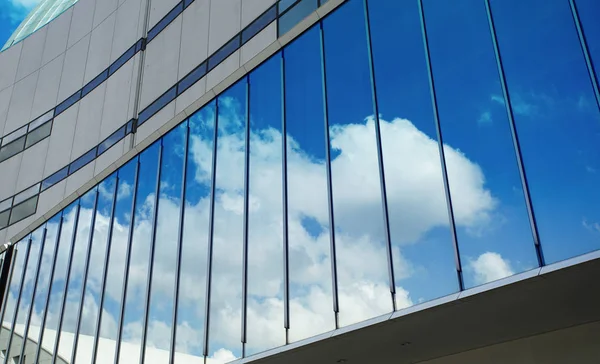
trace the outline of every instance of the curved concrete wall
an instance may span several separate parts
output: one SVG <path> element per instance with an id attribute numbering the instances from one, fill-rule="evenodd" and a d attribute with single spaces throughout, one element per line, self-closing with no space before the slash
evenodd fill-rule
<path id="1" fill-rule="evenodd" d="M 147 44 L 145 51 L 137 53 L 106 80 L 68 109 L 55 117 L 50 136 L 23 151 L 0 163 L 0 201 L 15 195 L 46 178 L 80 157 L 121 127 L 200 64 L 274 4 L 277 0 L 185 0 L 186 8 Z M 79 0 L 74 6 L 21 42 L 0 54 L 0 136 L 6 136 L 53 108 L 92 80 L 141 38 L 180 2 L 176 0 Z M 232 82 L 226 80 L 238 78 L 247 71 L 243 66 L 277 40 L 276 20 L 269 25 L 142 125 L 93 161 L 55 185 L 41 192 L 35 214 L 0 231 L 0 241 L 15 241 L 105 177 L 176 123 L 186 117 L 186 109 L 200 106 Z"/>

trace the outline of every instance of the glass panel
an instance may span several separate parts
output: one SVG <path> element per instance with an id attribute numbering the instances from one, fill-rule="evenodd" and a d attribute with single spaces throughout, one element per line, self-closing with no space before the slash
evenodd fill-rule
<path id="1" fill-rule="evenodd" d="M 588 49 L 596 70 L 597 77 L 600 76 L 597 72 L 600 72 L 600 21 L 598 23 L 596 14 L 600 13 L 600 3 L 595 0 L 576 0 L 575 3 L 576 4 L 582 27 L 586 37 Z"/>
<path id="2" fill-rule="evenodd" d="M 26 275 L 29 262 L 30 249 L 29 248 L 29 237 L 28 237 L 16 244 L 16 257 L 13 263 L 14 265 L 12 275 L 7 291 L 5 301 L 5 307 L 3 307 L 3 316 L 0 321 L 3 325 L 0 325 L 0 339 L 3 344 L 3 348 L 6 348 L 10 335 L 10 330 L 13 326 L 17 304 L 21 290 L 21 285 Z"/>
<path id="3" fill-rule="evenodd" d="M 81 96 L 81 91 L 77 91 L 77 92 L 62 102 L 57 106 L 55 107 L 54 114 L 55 117 L 59 115 L 61 113 L 80 100 Z"/>
<path id="4" fill-rule="evenodd" d="M 50 110 L 30 123 L 28 127 L 29 132 L 33 131 L 33 130 L 47 121 L 51 120 L 53 116 L 53 110 Z"/>
<path id="5" fill-rule="evenodd" d="M 75 219 L 77 219 L 77 201 L 64 210 L 60 237 L 53 277 L 51 286 L 50 299 L 47 305 L 45 326 L 43 328 L 41 341 L 43 350 L 40 354 L 40 361 L 47 360 L 48 353 L 54 353 L 55 346 L 59 327 L 59 321 L 62 314 L 62 303 L 64 299 L 68 271 L 71 263 L 72 255 Z"/>
<path id="6" fill-rule="evenodd" d="M 342 327 L 392 311 L 392 302 L 389 288 L 388 267 L 382 210 L 382 205 L 371 93 L 370 73 L 364 14 L 362 1 L 357 0 L 346 3 L 323 21 L 324 47 L 330 141 L 330 152 L 335 223 L 339 304 L 340 308 L 339 320 Z"/>
<path id="7" fill-rule="evenodd" d="M 98 147 L 98 153 L 97 151 L 98 156 L 111 147 L 119 141 L 124 138 L 125 134 L 125 125 L 118 130 L 112 134 L 101 143 Z"/>
<path id="8" fill-rule="evenodd" d="M 115 188 L 116 176 L 113 174 L 98 185 L 98 192 L 99 190 L 95 222 L 93 229 L 93 237 L 88 264 L 88 270 L 84 290 L 83 306 L 81 307 L 79 328 L 77 341 L 75 363 L 91 363 L 93 342 L 96 329 L 97 320 L 99 309 L 105 257 L 107 252 L 108 225 L 111 217 L 112 205 Z"/>
<path id="9" fill-rule="evenodd" d="M 92 80 L 82 88 L 82 93 L 81 97 L 84 97 L 102 83 L 108 78 L 108 69 L 107 69 L 101 73 Z"/>
<path id="10" fill-rule="evenodd" d="M 25 149 L 50 135 L 52 127 L 52 122 L 47 122 L 47 123 L 29 132 L 26 142 L 25 147 Z"/>
<path id="11" fill-rule="evenodd" d="M 502 0 L 491 2 L 501 55 L 504 63 L 510 98 L 520 142 L 543 252 L 548 264 L 595 250 L 600 248 L 599 230 L 600 222 L 600 195 L 597 187 L 600 183 L 600 117 L 568 1 L 559 2 Z M 499 109 L 504 107 L 502 98 L 495 94 L 489 96 Z"/>
<path id="12" fill-rule="evenodd" d="M 250 139 L 248 231 L 248 282 L 247 305 L 247 343 L 246 354 L 249 355 L 285 344 L 283 285 L 283 249 L 282 170 L 282 85 L 281 54 L 277 54 L 269 59 L 249 75 L 250 113 Z"/>
<path id="13" fill-rule="evenodd" d="M 147 41 L 148 43 L 152 40 L 174 20 L 183 10 L 183 2 L 180 1 L 170 12 L 166 15 L 148 32 Z"/>
<path id="14" fill-rule="evenodd" d="M 10 208 L 12 205 L 12 197 L 9 198 L 0 202 L 0 211 L 3 211 Z"/>
<path id="15" fill-rule="evenodd" d="M 19 129 L 13 132 L 6 136 L 2 139 L 2 146 L 6 145 L 11 142 L 26 134 L 27 132 L 27 126 L 24 126 Z"/>
<path id="16" fill-rule="evenodd" d="M 10 225 L 17 222 L 35 213 L 37 205 L 38 199 L 38 195 L 37 195 L 23 202 L 19 205 L 13 206 L 11 215 L 10 220 Z"/>
<path id="17" fill-rule="evenodd" d="M 257 34 L 269 24 L 277 18 L 277 13 L 276 6 L 273 6 L 255 20 L 242 31 L 242 39 L 241 37 L 242 44 L 246 43 L 249 40 L 255 35 Z"/>
<path id="18" fill-rule="evenodd" d="M 183 237 L 182 242 L 180 284 L 178 302 L 175 363 L 184 363 L 190 359 L 188 355 L 194 356 L 199 361 L 203 354 L 204 343 L 206 272 L 210 206 L 210 198 L 212 171 L 213 146 L 215 118 L 215 102 L 212 102 L 189 118 L 189 139 L 186 187 Z"/>
<path id="19" fill-rule="evenodd" d="M 113 224 L 106 283 L 101 314 L 100 335 L 97 352 L 97 363 L 112 363 L 115 357 L 116 343 L 122 298 L 128 237 L 131 221 L 131 211 L 133 200 L 133 192 L 135 181 L 135 170 L 138 159 L 134 159 L 119 169 L 118 176 L 117 196 Z"/>
<path id="20" fill-rule="evenodd" d="M 279 14 L 283 13 L 286 10 L 293 4 L 298 0 L 279 0 L 278 4 L 278 8 Z"/>
<path id="21" fill-rule="evenodd" d="M 60 330 L 57 354 L 67 362 L 70 362 L 73 353 L 74 339 L 78 323 L 78 315 L 84 284 L 84 272 L 88 259 L 90 247 L 89 241 L 97 188 L 93 189 L 80 198 L 80 211 L 77 225 L 75 241 L 73 252 L 72 264 L 70 268 L 69 277 L 67 285 L 66 300 L 62 308 L 63 314 L 59 323 Z"/>
<path id="22" fill-rule="evenodd" d="M 178 85 L 178 94 L 182 93 L 194 84 L 203 77 L 206 73 L 207 65 L 206 62 L 204 62 L 193 70 L 180 81 Z"/>
<path id="23" fill-rule="evenodd" d="M 31 234 L 31 240 L 29 256 L 23 281 L 20 294 L 20 298 L 17 303 L 16 310 L 12 326 L 13 330 L 8 344 L 9 348 L 7 352 L 6 358 L 11 358 L 20 356 L 25 330 L 29 321 L 31 307 L 37 279 L 39 266 L 43 255 L 43 250 L 44 225 Z"/>
<path id="24" fill-rule="evenodd" d="M 42 182 L 42 186 L 41 190 L 43 191 L 66 178 L 68 174 L 68 166 L 67 166 L 62 169 L 56 172 L 52 175 L 47 178 Z"/>
<path id="25" fill-rule="evenodd" d="M 172 327 L 174 300 L 174 291 L 176 268 L 178 236 L 182 183 L 182 174 L 184 166 L 185 140 L 187 136 L 187 122 L 183 122 L 162 138 L 162 153 L 158 208 L 154 249 L 154 255 L 148 318 L 145 358 L 146 362 L 160 355 L 167 355 L 169 351 Z M 180 334 L 185 335 L 185 331 Z"/>
<path id="26" fill-rule="evenodd" d="M 244 170 L 246 111 L 246 93 L 247 85 L 245 77 L 218 97 L 218 117 L 217 164 L 216 168 L 214 224 L 210 313 L 210 329 L 208 353 L 210 357 L 219 357 L 225 362 L 242 356 L 241 336 L 243 231 L 244 192 Z"/>
<path id="27" fill-rule="evenodd" d="M 305 18 L 317 9 L 318 5 L 317 0 L 301 0 L 280 17 L 278 27 L 279 36 L 282 36 L 303 20 Z M 282 12 L 280 4 L 280 13 Z"/>
<path id="28" fill-rule="evenodd" d="M 136 54 L 136 45 L 133 45 L 126 51 L 115 61 L 109 66 L 109 68 L 108 72 L 109 76 L 113 74 L 123 65 Z"/>
<path id="29" fill-rule="evenodd" d="M 54 269 L 59 240 L 58 231 L 62 221 L 61 214 L 57 214 L 47 222 L 46 226 L 47 230 L 46 238 L 44 242 L 42 259 L 38 274 L 38 279 L 35 291 L 32 310 L 30 314 L 28 331 L 26 331 L 26 336 L 28 340 L 23 351 L 28 359 L 28 361 L 37 362 L 35 358 L 38 347 L 37 343 L 42 339 L 41 332 L 41 328 L 47 316 L 46 312 L 49 286 L 52 282 L 52 277 Z M 48 352 L 45 352 L 39 359 L 49 359 Z"/>
<path id="30" fill-rule="evenodd" d="M 490 95 L 502 95 L 484 2 L 473 0 L 460 0 L 444 6 L 435 1 L 426 1 L 424 5 L 440 121 L 445 147 L 445 156 L 463 270 L 464 284 L 468 288 L 537 267 L 537 260 L 509 125 L 505 110 L 495 104 Z M 467 87 L 456 87 L 461 84 Z"/>
<path id="31" fill-rule="evenodd" d="M 140 154 L 139 164 L 139 171 L 135 210 L 133 239 L 131 243 L 131 254 L 128 281 L 126 292 L 125 309 L 123 318 L 122 337 L 119 360 L 121 363 L 139 362 L 141 351 L 141 337 L 144 320 L 144 311 L 146 303 L 146 291 L 148 276 L 148 269 L 154 208 L 154 201 L 158 163 L 158 154 L 159 146 L 157 142 Z"/>
<path id="32" fill-rule="evenodd" d="M 16 195 L 13 200 L 13 204 L 16 205 L 34 195 L 38 193 L 39 189 L 39 184 L 36 184 L 25 190 Z"/>
<path id="33" fill-rule="evenodd" d="M 289 278 L 290 290 L 289 295 L 290 319 L 289 340 L 292 342 L 335 329 L 335 322 L 333 308 L 330 244 L 330 232 L 328 216 L 327 176 L 326 167 L 326 147 L 322 78 L 320 31 L 317 25 L 297 39 L 284 50 L 285 66 L 285 111 L 287 155 L 288 212 Z"/>
<path id="34" fill-rule="evenodd" d="M 226 44 L 218 50 L 209 58 L 208 63 L 208 69 L 209 71 L 216 67 L 220 63 L 224 60 L 230 55 L 234 53 L 240 46 L 240 38 L 239 33 L 231 40 Z"/>
<path id="35" fill-rule="evenodd" d="M 74 173 L 78 170 L 92 161 L 96 156 L 96 154 L 97 148 L 94 148 L 83 155 L 71 163 L 69 169 L 69 174 L 73 174 Z"/>
<path id="36" fill-rule="evenodd" d="M 24 147 L 26 136 L 22 136 L 22 137 L 8 144 L 4 145 L 0 148 L 0 162 L 1 162 L 21 152 L 24 148 Z"/>
<path id="37" fill-rule="evenodd" d="M 0 229 L 1 229 L 7 226 L 9 221 L 10 211 L 11 213 L 10 209 L 8 210 L 7 210 L 0 212 Z"/>

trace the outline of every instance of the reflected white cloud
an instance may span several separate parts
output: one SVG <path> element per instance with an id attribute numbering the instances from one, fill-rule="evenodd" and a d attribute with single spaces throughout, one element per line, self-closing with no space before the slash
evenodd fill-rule
<path id="1" fill-rule="evenodd" d="M 476 283 L 481 284 L 493 281 L 513 275 L 514 271 L 508 261 L 503 258 L 500 254 L 493 252 L 485 252 L 475 259 L 469 262 L 469 268 L 474 274 Z"/>

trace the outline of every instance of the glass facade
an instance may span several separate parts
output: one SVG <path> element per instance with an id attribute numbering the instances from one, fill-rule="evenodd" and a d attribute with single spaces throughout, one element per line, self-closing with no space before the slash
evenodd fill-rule
<path id="1" fill-rule="evenodd" d="M 0 329 L 8 358 L 51 355 L 54 363 L 203 363 L 222 363 L 268 350 L 535 268 L 600 249 L 600 113 L 596 69 L 600 63 L 600 30 L 591 14 L 600 12 L 600 5 L 592 0 L 452 0 L 348 0 L 15 246 L 18 250 Z M 33 340 L 21 346 L 23 336 Z"/>
<path id="2" fill-rule="evenodd" d="M 48 23 L 79 0 L 41 0 L 39 3 L 21 23 L 5 44 L 2 49 L 3 50 L 20 41 L 36 31 Z"/>

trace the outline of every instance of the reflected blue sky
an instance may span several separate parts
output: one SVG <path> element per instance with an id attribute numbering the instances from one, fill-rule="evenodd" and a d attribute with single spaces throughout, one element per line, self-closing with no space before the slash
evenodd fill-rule
<path id="1" fill-rule="evenodd" d="M 306 32 L 139 155 L 139 186 L 135 188 L 137 157 L 82 198 L 70 282 L 65 282 L 68 235 L 59 237 L 60 273 L 52 284 L 51 307 L 67 288 L 67 310 L 79 312 L 89 233 L 94 232 L 79 340 L 84 344 L 96 327 L 103 263 L 108 252 L 109 266 L 100 333 L 100 355 L 114 356 L 119 322 L 123 322 L 120 362 L 140 360 L 142 329 L 147 326 L 146 359 L 164 360 L 174 330 L 177 362 L 200 363 L 206 350 L 211 364 L 224 362 L 241 356 L 244 212 L 248 211 L 248 305 L 246 354 L 252 354 L 285 344 L 283 257 L 283 140 L 287 143 L 289 278 L 290 343 L 334 329 L 330 237 L 335 232 L 340 327 L 392 311 L 378 157 L 383 158 L 397 308 L 401 309 L 459 290 L 440 156 L 439 136 L 434 117 L 418 1 L 375 1 L 351 0 Z M 538 265 L 523 189 L 484 2 L 478 0 L 422 1 L 442 139 L 465 288 L 469 288 L 534 268 Z M 599 176 L 600 170 L 600 116 L 568 2 L 490 0 L 510 98 L 541 242 L 547 264 L 600 248 Z M 600 30 L 589 13 L 600 10 L 594 1 L 578 1 L 593 60 L 597 61 Z M 25 323 L 39 251 L 39 229 L 32 243 L 18 323 Z M 209 338 L 204 336 L 211 201 L 214 205 Z M 76 320 L 70 316 L 64 318 L 59 352 L 71 352 Z M 182 254 L 177 322 L 173 327 L 175 255 L 180 242 Z M 331 164 L 334 225 L 328 215 L 327 162 Z M 63 235 L 74 229 L 74 206 L 64 210 Z M 124 304 L 122 295 L 128 247 L 132 250 Z M 108 229 L 115 186 L 117 195 L 112 233 Z M 245 158 L 249 149 L 249 191 L 244 186 Z M 89 228 L 97 194 L 98 200 L 96 226 Z M 180 210 L 184 207 L 183 240 L 179 241 Z M 381 153 L 379 157 L 375 127 L 381 130 Z M 372 65 L 366 36 L 368 30 L 371 36 Z M 10 285 L 11 298 L 18 294 L 18 286 Z M 158 224 L 153 231 L 152 221 L 157 207 Z M 106 245 L 109 232 L 112 236 L 110 250 Z M 131 247 L 127 246 L 133 219 Z M 150 254 L 153 240 L 155 252 L 152 262 Z M 55 231 L 56 220 L 46 224 Z M 151 287 L 149 307 L 145 300 Z"/>

